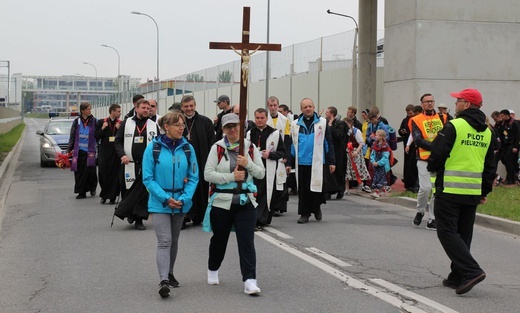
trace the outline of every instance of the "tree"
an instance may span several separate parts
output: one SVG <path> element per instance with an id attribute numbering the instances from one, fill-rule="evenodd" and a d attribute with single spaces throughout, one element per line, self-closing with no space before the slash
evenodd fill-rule
<path id="1" fill-rule="evenodd" d="M 230 83 L 232 78 L 232 74 L 231 71 L 227 70 L 220 72 L 218 76 L 218 81 L 221 83 Z"/>
<path id="2" fill-rule="evenodd" d="M 204 76 L 202 76 L 198 74 L 188 74 L 186 77 L 186 81 L 191 82 L 200 82 L 204 81 Z"/>

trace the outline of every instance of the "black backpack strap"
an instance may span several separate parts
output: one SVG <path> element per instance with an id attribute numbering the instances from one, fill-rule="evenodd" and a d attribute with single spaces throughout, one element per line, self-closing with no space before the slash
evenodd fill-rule
<path id="1" fill-rule="evenodd" d="M 161 162 L 159 162 L 159 157 L 161 150 L 161 144 L 159 142 L 155 141 L 153 143 L 153 147 L 152 151 L 155 165 L 156 164 Z"/>
<path id="2" fill-rule="evenodd" d="M 191 145 L 187 144 L 183 146 L 183 149 L 187 159 L 188 165 L 189 167 L 190 165 L 191 155 L 191 151 L 190 146 Z"/>

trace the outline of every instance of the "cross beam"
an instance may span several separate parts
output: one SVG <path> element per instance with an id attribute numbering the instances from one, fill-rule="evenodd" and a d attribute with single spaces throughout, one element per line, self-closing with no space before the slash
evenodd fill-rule
<path id="1" fill-rule="evenodd" d="M 259 50 L 266 51 L 281 51 L 281 44 L 257 43 L 249 43 L 250 29 L 250 7 L 243 7 L 242 42 L 209 42 L 209 49 L 219 49 L 232 50 L 236 53 L 241 56 L 241 68 L 240 99 L 239 103 L 240 107 L 239 120 L 240 118 L 239 137 L 239 154 L 244 156 L 244 150 L 245 124 L 247 105 L 247 90 L 249 71 L 250 56 Z"/>

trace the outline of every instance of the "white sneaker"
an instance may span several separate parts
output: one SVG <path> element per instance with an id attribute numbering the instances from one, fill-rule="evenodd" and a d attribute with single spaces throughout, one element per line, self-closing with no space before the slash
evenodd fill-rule
<path id="1" fill-rule="evenodd" d="M 261 291 L 257 284 L 257 283 L 256 279 L 249 279 L 244 282 L 244 293 L 251 295 L 257 295 L 261 293 Z"/>
<path id="2" fill-rule="evenodd" d="M 379 190 L 375 190 L 374 192 L 369 195 L 374 198 L 379 198 L 380 196 L 380 194 Z"/>
<path id="3" fill-rule="evenodd" d="M 208 276 L 207 283 L 210 285 L 219 285 L 218 271 L 219 270 L 215 271 L 208 270 Z"/>

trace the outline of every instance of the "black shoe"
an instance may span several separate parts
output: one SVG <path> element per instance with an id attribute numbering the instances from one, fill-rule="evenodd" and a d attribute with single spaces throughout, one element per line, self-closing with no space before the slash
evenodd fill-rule
<path id="1" fill-rule="evenodd" d="M 100 202 L 101 204 L 105 204 L 106 203 L 106 199 L 102 198 L 101 198 Z"/>
<path id="2" fill-rule="evenodd" d="M 298 220 L 297 223 L 300 224 L 304 224 L 309 222 L 309 216 L 302 215 Z"/>
<path id="3" fill-rule="evenodd" d="M 136 220 L 135 225 L 135 229 L 140 230 L 146 230 L 146 226 L 143 224 L 142 220 Z"/>
<path id="4" fill-rule="evenodd" d="M 322 219 L 322 212 L 320 208 L 319 211 L 314 214 L 315 215 L 315 219 L 318 221 L 321 221 Z"/>
<path id="5" fill-rule="evenodd" d="M 418 226 L 421 224 L 424 214 L 425 213 L 422 213 L 418 212 L 415 217 L 413 221 L 413 225 Z"/>
<path id="6" fill-rule="evenodd" d="M 94 190 L 92 191 L 90 191 L 90 194 L 93 198 L 96 194 L 96 191 Z"/>
<path id="7" fill-rule="evenodd" d="M 484 273 L 481 274 L 472 279 L 463 281 L 463 282 L 456 290 L 456 294 L 464 294 L 468 292 L 476 285 L 482 281 L 486 278 L 486 274 Z"/>
<path id="8" fill-rule="evenodd" d="M 176 288 L 180 286 L 180 283 L 177 281 L 172 273 L 169 273 L 168 277 L 169 279 L 169 284 L 172 288 Z"/>
<path id="9" fill-rule="evenodd" d="M 164 280 L 160 282 L 159 287 L 160 287 L 158 292 L 162 298 L 165 298 L 170 296 L 170 289 L 169 282 L 166 280 Z"/>
<path id="10" fill-rule="evenodd" d="M 341 199 L 345 196 L 344 195 L 345 191 L 341 191 L 337 193 L 336 199 L 340 200 Z"/>
<path id="11" fill-rule="evenodd" d="M 129 217 L 127 217 L 127 221 L 129 224 L 133 224 L 134 223 L 134 219 Z"/>
<path id="12" fill-rule="evenodd" d="M 426 228 L 426 229 L 431 230 L 437 231 L 436 230 L 436 224 L 435 220 L 431 220 L 431 221 L 427 223 Z"/>
<path id="13" fill-rule="evenodd" d="M 265 226 L 261 225 L 258 225 L 255 227 L 255 231 L 263 231 L 263 230 Z"/>
<path id="14" fill-rule="evenodd" d="M 325 195 L 325 199 L 327 200 L 331 200 L 331 194 L 330 193 L 326 193 Z"/>
<path id="15" fill-rule="evenodd" d="M 86 194 L 78 194 L 76 197 L 76 199 L 85 199 L 86 198 Z"/>
<path id="16" fill-rule="evenodd" d="M 456 289 L 462 284 L 446 279 L 445 278 L 442 282 L 442 285 L 446 287 L 453 288 L 451 289 Z"/>
<path id="17" fill-rule="evenodd" d="M 278 217 L 282 216 L 282 213 L 278 211 L 275 211 L 273 214 L 274 217 Z"/>
<path id="18" fill-rule="evenodd" d="M 111 205 L 115 205 L 116 204 L 115 200 L 109 200 L 111 201 L 107 204 Z"/>

